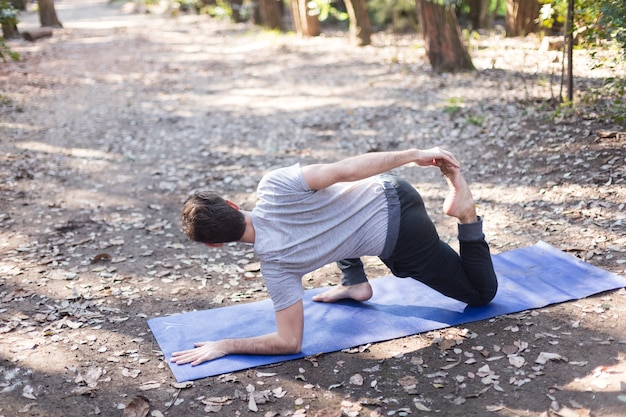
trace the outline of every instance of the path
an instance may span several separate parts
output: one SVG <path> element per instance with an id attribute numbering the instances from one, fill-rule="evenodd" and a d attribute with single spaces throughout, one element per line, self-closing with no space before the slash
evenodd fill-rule
<path id="1" fill-rule="evenodd" d="M 596 138 L 598 129 L 625 131 L 624 126 L 592 118 L 551 119 L 532 103 L 550 96 L 552 74 L 559 65 L 527 44 L 512 40 L 484 39 L 472 53 L 480 73 L 441 76 L 430 72 L 416 36 L 376 35 L 373 47 L 351 48 L 345 35 L 304 40 L 211 21 L 201 16 L 168 17 L 121 14 L 121 6 L 65 0 L 56 4 L 64 29 L 35 44 L 12 43 L 25 59 L 0 67 L 2 102 L 0 109 L 0 221 L 0 415 L 54 416 L 119 415 L 131 398 L 141 393 L 150 400 L 155 415 L 205 416 L 221 406 L 223 415 L 249 414 L 245 389 L 250 383 L 271 400 L 259 405 L 258 415 L 340 415 L 399 415 L 405 407 L 415 415 L 436 415 L 484 415 L 488 407 L 503 416 L 524 415 L 538 417 L 557 404 L 600 417 L 615 417 L 626 414 L 619 396 L 624 373 L 626 293 L 621 291 L 542 310 L 369 346 L 356 353 L 345 352 L 197 382 L 192 388 L 175 385 L 145 324 L 149 317 L 266 298 L 250 247 L 233 246 L 217 252 L 189 243 L 177 225 L 181 202 L 193 189 L 216 188 L 248 208 L 253 204 L 255 183 L 266 170 L 297 161 L 329 160 L 358 152 L 440 144 L 455 151 L 467 171 L 495 253 L 544 240 L 614 272 L 624 273 L 625 145 L 616 138 Z M 454 226 L 440 213 L 445 184 L 435 171 L 406 169 L 401 172 L 418 185 L 446 240 L 454 241 Z M 525 365 L 516 368 L 507 358 L 486 361 L 498 352 L 525 345 Z M 337 281 L 336 270 L 330 267 L 304 278 L 305 285 L 318 286 Z M 557 353 L 569 359 L 540 366 L 533 362 L 541 351 Z M 486 364 L 503 391 L 477 377 Z M 373 277 L 387 272 L 372 259 L 367 266 Z M 349 382 L 357 372 L 366 380 L 363 386 Z M 37 24 L 34 14 L 23 18 L 24 27 Z"/>

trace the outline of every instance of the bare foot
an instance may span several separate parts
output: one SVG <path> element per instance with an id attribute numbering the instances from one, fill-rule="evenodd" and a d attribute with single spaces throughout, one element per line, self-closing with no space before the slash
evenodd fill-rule
<path id="1" fill-rule="evenodd" d="M 443 208 L 445 213 L 452 217 L 456 217 L 460 223 L 472 223 L 477 221 L 475 205 L 469 186 L 460 172 L 459 168 L 447 166 L 440 167 L 442 173 L 445 177 L 449 187 L 449 192 L 444 201 Z"/>
<path id="2" fill-rule="evenodd" d="M 352 299 L 358 301 L 365 301 L 371 298 L 373 293 L 371 286 L 368 281 L 358 284 L 347 286 L 339 285 L 328 290 L 313 297 L 313 301 L 324 302 L 331 303 L 343 299 Z"/>

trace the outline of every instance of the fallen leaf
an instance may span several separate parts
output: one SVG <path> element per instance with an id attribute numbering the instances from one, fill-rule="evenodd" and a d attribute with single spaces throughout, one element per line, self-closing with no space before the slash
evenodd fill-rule
<path id="1" fill-rule="evenodd" d="M 139 387 L 140 391 L 144 391 L 160 388 L 161 384 L 159 382 L 153 381 L 149 381 L 142 383 Z"/>
<path id="2" fill-rule="evenodd" d="M 122 417 L 146 417 L 150 410 L 149 402 L 147 398 L 141 395 L 133 398 L 128 404 L 124 410 Z"/>
<path id="3" fill-rule="evenodd" d="M 524 358 L 520 356 L 510 356 L 509 359 L 509 363 L 515 367 L 517 368 L 521 368 L 526 362 Z"/>
<path id="4" fill-rule="evenodd" d="M 448 370 L 460 364 L 461 360 L 459 358 L 459 361 L 453 363 L 440 367 L 440 369 L 444 370 Z"/>
<path id="5" fill-rule="evenodd" d="M 586 409 L 580 409 L 576 410 L 565 407 L 558 410 L 553 411 L 557 416 L 562 417 L 589 417 L 592 415 L 591 414 L 590 410 Z"/>
<path id="6" fill-rule="evenodd" d="M 109 261 L 109 263 L 112 259 L 112 257 L 110 254 L 106 253 L 101 253 L 94 256 L 91 261 L 91 264 L 94 264 L 100 262 L 104 262 Z"/>
<path id="7" fill-rule="evenodd" d="M 503 353 L 507 355 L 512 355 L 517 353 L 518 351 L 518 347 L 513 345 L 506 345 L 501 348 L 502 353 Z"/>
<path id="8" fill-rule="evenodd" d="M 122 374 L 124 377 L 137 378 L 141 372 L 141 370 L 137 369 L 133 369 L 123 368 L 122 370 Z"/>
<path id="9" fill-rule="evenodd" d="M 502 410 L 506 409 L 506 407 L 502 405 L 489 405 L 486 407 L 487 411 L 494 412 L 502 411 Z"/>
<path id="10" fill-rule="evenodd" d="M 414 404 L 416 408 L 420 411 L 429 412 L 432 410 L 421 402 L 415 402 Z"/>
<path id="11" fill-rule="evenodd" d="M 248 409 L 251 411 L 256 412 L 258 411 L 258 407 L 255 401 L 254 393 L 253 392 L 249 392 Z"/>
<path id="12" fill-rule="evenodd" d="M 175 382 L 171 384 L 173 388 L 180 389 L 185 389 L 193 387 L 194 385 L 193 381 L 187 381 L 181 383 Z"/>
<path id="13" fill-rule="evenodd" d="M 557 361 L 561 360 L 563 361 L 567 361 L 567 359 L 558 354 L 554 353 L 545 352 L 541 352 L 535 361 L 536 363 L 543 364 L 547 363 L 549 361 Z"/>
<path id="14" fill-rule="evenodd" d="M 439 342 L 438 346 L 440 350 L 448 350 L 454 348 L 457 344 L 456 340 L 450 339 L 444 339 Z"/>

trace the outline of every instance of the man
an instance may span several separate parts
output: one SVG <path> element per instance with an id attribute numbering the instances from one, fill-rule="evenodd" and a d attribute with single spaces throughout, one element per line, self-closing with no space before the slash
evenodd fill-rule
<path id="1" fill-rule="evenodd" d="M 379 256 L 396 277 L 413 277 L 448 296 L 472 305 L 484 305 L 491 301 L 497 291 L 497 280 L 482 229 L 482 219 L 477 216 L 470 189 L 460 172 L 460 164 L 450 152 L 439 148 L 425 150 L 412 149 L 403 151 L 370 153 L 327 164 L 295 165 L 270 172 L 263 177 L 258 186 L 258 202 L 251 212 L 243 211 L 234 203 L 215 194 L 199 193 L 189 198 L 184 206 L 182 215 L 183 229 L 189 238 L 217 248 L 223 243 L 234 241 L 254 244 L 255 252 L 261 262 L 261 271 L 275 308 L 277 332 L 255 337 L 196 343 L 194 349 L 173 353 L 172 363 L 196 365 L 230 354 L 292 354 L 300 352 L 303 332 L 302 276 L 326 264 L 337 261 L 342 273 L 342 284 L 315 296 L 313 301 L 332 302 L 346 298 L 364 302 L 372 296 L 372 289 L 364 273 L 360 256 Z M 444 203 L 444 212 L 458 220 L 460 256 L 440 239 L 417 191 L 407 182 L 386 172 L 409 163 L 439 167 L 450 188 Z"/>

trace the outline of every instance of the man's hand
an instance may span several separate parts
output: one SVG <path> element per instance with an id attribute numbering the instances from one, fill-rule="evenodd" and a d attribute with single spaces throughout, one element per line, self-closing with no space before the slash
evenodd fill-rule
<path id="1" fill-rule="evenodd" d="M 181 365 L 189 363 L 193 366 L 225 356 L 226 354 L 219 346 L 220 342 L 201 342 L 194 344 L 195 348 L 188 350 L 173 353 L 172 356 L 171 362 Z"/>
<path id="2" fill-rule="evenodd" d="M 418 156 L 414 162 L 419 166 L 433 166 L 453 168 L 460 168 L 460 163 L 456 159 L 452 153 L 438 147 L 425 150 L 418 150 Z"/>

